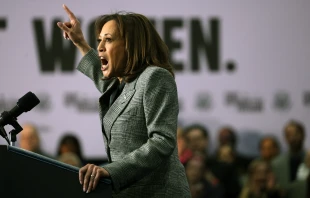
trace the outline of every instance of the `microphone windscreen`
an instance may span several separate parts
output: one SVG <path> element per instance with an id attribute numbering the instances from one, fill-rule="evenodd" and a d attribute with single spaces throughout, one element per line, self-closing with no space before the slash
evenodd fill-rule
<path id="1" fill-rule="evenodd" d="M 30 92 L 27 93 L 22 97 L 18 100 L 17 104 L 19 107 L 20 108 L 25 112 L 29 111 L 33 108 L 40 103 L 40 101 L 34 93 Z"/>

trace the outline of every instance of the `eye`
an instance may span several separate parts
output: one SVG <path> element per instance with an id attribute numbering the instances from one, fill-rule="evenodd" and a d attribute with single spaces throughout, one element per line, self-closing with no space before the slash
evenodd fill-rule
<path id="1" fill-rule="evenodd" d="M 111 42 L 113 40 L 110 38 L 105 38 L 106 43 L 107 42 Z"/>
<path id="2" fill-rule="evenodd" d="M 97 43 L 100 43 L 101 41 L 101 39 L 97 39 Z"/>

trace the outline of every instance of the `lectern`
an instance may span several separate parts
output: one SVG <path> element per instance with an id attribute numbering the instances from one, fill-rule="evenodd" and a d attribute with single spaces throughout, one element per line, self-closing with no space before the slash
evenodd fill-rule
<path id="1" fill-rule="evenodd" d="M 79 182 L 78 177 L 78 168 L 58 161 L 14 146 L 4 145 L 0 145 L 0 197 L 15 198 L 78 198 L 82 197 L 93 198 L 108 198 L 112 197 L 112 192 L 111 181 L 108 179 L 102 179 L 95 190 L 89 193 L 83 192 L 82 187 Z"/>

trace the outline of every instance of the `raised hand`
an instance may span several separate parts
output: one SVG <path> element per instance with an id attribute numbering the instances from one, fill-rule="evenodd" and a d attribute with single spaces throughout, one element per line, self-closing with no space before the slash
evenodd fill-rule
<path id="1" fill-rule="evenodd" d="M 73 42 L 75 46 L 77 46 L 83 55 L 87 53 L 90 49 L 90 47 L 87 43 L 84 37 L 83 33 L 81 29 L 79 20 L 76 17 L 72 12 L 67 6 L 63 4 L 63 7 L 66 12 L 68 15 L 70 21 L 66 22 L 58 22 L 57 24 L 60 29 L 63 30 L 63 34 L 65 39 L 69 39 Z"/>

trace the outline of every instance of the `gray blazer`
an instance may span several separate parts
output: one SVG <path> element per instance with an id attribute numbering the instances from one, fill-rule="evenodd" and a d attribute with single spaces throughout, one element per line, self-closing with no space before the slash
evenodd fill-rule
<path id="1" fill-rule="evenodd" d="M 165 69 L 154 66 L 150 66 L 138 77 L 132 82 L 126 84 L 122 92 L 109 109 L 109 99 L 111 92 L 115 87 L 117 79 L 102 80 L 101 63 L 95 50 L 92 49 L 83 57 L 78 66 L 78 70 L 93 80 L 97 88 L 102 94 L 99 100 L 99 109 L 104 141 L 110 164 L 102 166 L 110 173 L 113 185 L 114 197 L 150 197 L 170 198 L 191 197 L 187 180 L 184 168 L 178 157 L 176 142 L 176 138 L 178 111 L 178 99 L 175 81 L 171 74 Z"/>

